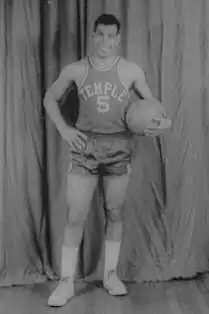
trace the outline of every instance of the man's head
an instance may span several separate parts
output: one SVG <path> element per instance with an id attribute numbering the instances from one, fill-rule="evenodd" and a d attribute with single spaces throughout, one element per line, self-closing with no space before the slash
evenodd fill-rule
<path id="1" fill-rule="evenodd" d="M 103 14 L 98 17 L 94 24 L 94 32 L 93 36 L 94 52 L 101 58 L 105 58 L 114 56 L 115 54 L 120 41 L 120 23 L 114 15 L 108 14 Z"/>

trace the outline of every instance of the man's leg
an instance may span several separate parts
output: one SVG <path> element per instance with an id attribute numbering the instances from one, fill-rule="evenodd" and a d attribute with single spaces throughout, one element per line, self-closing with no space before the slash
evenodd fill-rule
<path id="1" fill-rule="evenodd" d="M 58 286 L 55 290 L 50 297 L 48 301 L 48 305 L 53 306 L 61 306 L 65 305 L 70 298 L 74 296 L 74 290 L 73 277 L 75 273 L 76 263 L 78 252 L 79 246 L 81 242 L 85 222 L 91 206 L 93 194 L 94 194 L 97 184 L 97 176 L 88 174 L 79 174 L 70 171 L 68 176 L 67 187 L 67 198 L 69 210 L 69 220 L 70 250 L 71 254 L 72 276 L 68 278 L 61 281 Z"/>
<path id="2" fill-rule="evenodd" d="M 121 211 L 125 201 L 128 184 L 130 180 L 130 174 L 129 172 L 122 175 L 112 176 L 108 176 L 104 177 L 105 195 L 106 200 L 107 220 L 107 231 L 105 245 L 105 260 L 104 281 L 104 285 L 111 295 L 123 295 L 127 294 L 127 290 L 123 284 L 118 278 L 116 273 L 116 269 L 120 250 L 121 239 L 122 233 L 122 224 Z"/>

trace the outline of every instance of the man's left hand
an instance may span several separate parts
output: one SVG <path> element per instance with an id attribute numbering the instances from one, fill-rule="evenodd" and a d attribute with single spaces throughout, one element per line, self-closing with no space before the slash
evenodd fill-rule
<path id="1" fill-rule="evenodd" d="M 147 136 L 157 136 L 162 135 L 165 131 L 167 129 L 171 127 L 171 120 L 167 118 L 154 118 L 150 124 L 149 124 L 144 132 L 144 135 Z"/>

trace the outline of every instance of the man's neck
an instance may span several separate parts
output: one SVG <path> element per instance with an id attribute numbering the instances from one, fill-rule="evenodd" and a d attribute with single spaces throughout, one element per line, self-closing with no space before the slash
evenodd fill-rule
<path id="1" fill-rule="evenodd" d="M 91 60 L 94 66 L 100 69 L 108 68 L 112 66 L 118 58 L 120 56 L 116 55 L 112 56 L 113 57 L 106 58 L 102 58 L 96 55 L 92 55 L 91 58 Z"/>

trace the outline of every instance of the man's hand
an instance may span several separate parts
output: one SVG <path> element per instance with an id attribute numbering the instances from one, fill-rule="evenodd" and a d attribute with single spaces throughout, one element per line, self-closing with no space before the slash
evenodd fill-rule
<path id="1" fill-rule="evenodd" d="M 80 151 L 86 147 L 86 143 L 87 139 L 88 139 L 86 135 L 74 128 L 67 127 L 69 128 L 66 129 L 62 132 L 61 133 L 62 138 L 66 141 L 67 141 L 70 146 L 71 149 L 75 151 Z"/>
<path id="2" fill-rule="evenodd" d="M 164 133 L 161 129 L 161 131 L 157 130 L 145 130 L 144 133 L 145 136 L 150 137 L 154 137 L 162 135 Z"/>
<path id="3" fill-rule="evenodd" d="M 154 118 L 147 127 L 148 128 L 144 131 L 144 135 L 147 136 L 157 136 L 162 135 L 165 131 L 167 129 L 171 127 L 171 120 L 166 117 L 161 117 L 163 118 Z"/>

